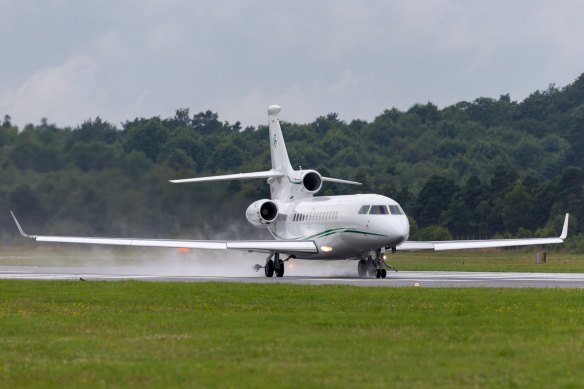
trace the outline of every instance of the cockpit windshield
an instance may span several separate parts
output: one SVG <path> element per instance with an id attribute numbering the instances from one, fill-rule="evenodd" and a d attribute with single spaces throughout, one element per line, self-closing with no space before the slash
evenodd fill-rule
<path id="1" fill-rule="evenodd" d="M 365 214 L 374 215 L 404 215 L 403 211 L 399 205 L 364 205 L 359 208 L 358 214 L 367 215 Z"/>
<path id="2" fill-rule="evenodd" d="M 371 205 L 363 205 L 359 210 L 358 214 L 367 214 L 369 210 L 370 206 Z"/>
<path id="3" fill-rule="evenodd" d="M 370 210 L 368 214 L 385 215 L 389 214 L 389 213 L 388 209 L 386 205 L 372 205 Z"/>
<path id="4" fill-rule="evenodd" d="M 391 214 L 394 215 L 403 215 L 403 212 L 401 208 L 397 205 L 389 205 L 389 209 Z"/>

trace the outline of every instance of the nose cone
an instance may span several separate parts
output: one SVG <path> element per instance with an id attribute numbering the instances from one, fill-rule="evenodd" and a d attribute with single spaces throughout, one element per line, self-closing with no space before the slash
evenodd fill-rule
<path id="1" fill-rule="evenodd" d="M 408 218 L 404 215 L 389 215 L 386 217 L 380 217 L 376 222 L 370 221 L 369 226 L 371 230 L 383 235 L 385 239 L 384 245 L 393 247 L 399 245 L 407 240 L 410 232 L 410 228 Z"/>
<path id="2" fill-rule="evenodd" d="M 401 237 L 403 238 L 401 242 L 405 242 L 409 237 L 410 229 L 409 221 L 407 217 L 408 216 L 403 215 L 401 219 L 400 232 Z"/>

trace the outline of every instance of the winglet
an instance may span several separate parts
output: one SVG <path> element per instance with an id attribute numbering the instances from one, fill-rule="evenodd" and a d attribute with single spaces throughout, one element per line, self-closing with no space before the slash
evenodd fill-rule
<path id="1" fill-rule="evenodd" d="M 36 238 L 35 236 L 27 235 L 23 230 L 17 219 L 12 211 L 10 211 L 11 214 L 13 218 L 20 233 L 23 237 L 35 239 Z"/>
<path id="2" fill-rule="evenodd" d="M 566 213 L 564 222 L 562 232 L 560 236 L 560 239 L 565 240 L 567 237 L 568 231 L 569 217 L 569 213 Z"/>

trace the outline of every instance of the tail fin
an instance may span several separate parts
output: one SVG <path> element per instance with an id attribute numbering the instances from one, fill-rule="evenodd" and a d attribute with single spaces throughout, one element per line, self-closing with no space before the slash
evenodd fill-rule
<path id="1" fill-rule="evenodd" d="M 352 181 L 338 179 L 327 177 L 323 177 L 317 172 L 313 170 L 301 170 L 295 171 L 292 167 L 288 155 L 279 121 L 277 116 L 281 109 L 279 105 L 270 105 L 268 109 L 269 131 L 272 168 L 268 171 L 222 175 L 205 177 L 171 180 L 174 183 L 202 182 L 206 181 L 235 180 L 258 178 L 266 178 L 270 187 L 271 199 L 285 201 L 295 198 L 308 197 L 319 191 L 324 181 L 346 184 L 353 184 L 360 185 L 360 183 Z"/>
<path id="2" fill-rule="evenodd" d="M 269 132 L 272 169 L 285 175 L 291 173 L 293 170 L 288 155 L 277 114 L 281 111 L 281 107 L 277 105 L 272 105 L 268 107 Z"/>

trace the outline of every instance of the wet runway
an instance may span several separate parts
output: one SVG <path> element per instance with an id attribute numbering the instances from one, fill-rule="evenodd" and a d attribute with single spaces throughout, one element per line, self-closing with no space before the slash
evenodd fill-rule
<path id="1" fill-rule="evenodd" d="M 315 285 L 349 285 L 367 287 L 494 287 L 517 288 L 521 287 L 542 288 L 584 288 L 584 274 L 578 273 L 523 273 L 501 272 L 446 272 L 424 271 L 406 271 L 395 273 L 389 273 L 386 279 L 342 277 L 322 277 L 292 276 L 280 278 L 267 278 L 257 274 L 252 274 L 248 277 L 236 276 L 159 275 L 153 274 L 134 274 L 123 267 L 118 268 L 54 267 L 24 266 L 0 266 L 0 279 L 53 280 L 75 280 L 98 281 L 135 280 L 157 282 L 220 282 L 253 283 Z"/>

